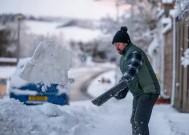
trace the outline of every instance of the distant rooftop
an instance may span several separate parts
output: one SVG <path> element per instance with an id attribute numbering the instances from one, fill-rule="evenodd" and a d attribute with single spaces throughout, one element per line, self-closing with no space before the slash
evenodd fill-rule
<path id="1" fill-rule="evenodd" d="M 172 3 L 174 1 L 172 0 L 162 0 L 162 3 Z"/>
<path id="2" fill-rule="evenodd" d="M 15 58 L 1 57 L 0 58 L 0 66 L 15 66 L 17 63 L 17 59 Z"/>

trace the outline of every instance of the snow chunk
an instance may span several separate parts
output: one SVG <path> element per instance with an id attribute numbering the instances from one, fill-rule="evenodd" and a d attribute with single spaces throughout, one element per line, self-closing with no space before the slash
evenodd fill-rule
<path id="1" fill-rule="evenodd" d="M 46 103 L 41 106 L 40 107 L 41 110 L 43 114 L 47 115 L 49 117 L 55 117 L 63 115 L 62 114 L 62 112 L 57 106 L 50 103 Z"/>
<path id="2" fill-rule="evenodd" d="M 72 60 L 72 56 L 71 52 L 64 48 L 63 46 L 59 45 L 52 41 L 47 41 L 49 40 L 40 42 L 34 53 L 34 54 L 31 59 L 26 65 L 23 70 L 23 71 L 20 75 L 21 78 L 29 82 L 38 83 L 42 82 L 46 84 L 46 85 L 53 84 L 66 84 L 68 79 L 68 70 L 70 69 Z"/>
<path id="3" fill-rule="evenodd" d="M 185 67 L 187 67 L 189 64 L 189 49 L 188 49 L 184 52 L 184 56 L 182 57 L 181 58 L 181 64 Z"/>
<path id="4" fill-rule="evenodd" d="M 87 92 L 90 96 L 95 97 L 96 97 L 105 92 L 109 89 L 114 86 L 115 82 L 115 79 L 110 76 L 115 76 L 116 74 L 115 70 L 111 70 L 111 71 L 106 72 L 95 78 L 94 81 L 90 84 Z M 95 87 L 95 91 L 94 89 Z"/>

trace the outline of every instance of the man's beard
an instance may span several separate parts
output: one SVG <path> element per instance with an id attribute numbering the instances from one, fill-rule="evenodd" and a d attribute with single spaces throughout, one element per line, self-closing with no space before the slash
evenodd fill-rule
<path id="1" fill-rule="evenodd" d="M 122 50 L 118 49 L 117 50 L 120 55 L 123 55 L 125 51 L 125 49 Z"/>

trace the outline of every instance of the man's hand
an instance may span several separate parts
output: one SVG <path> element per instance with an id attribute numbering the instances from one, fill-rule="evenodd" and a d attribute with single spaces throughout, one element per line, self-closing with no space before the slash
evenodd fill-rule
<path id="1" fill-rule="evenodd" d="M 128 92 L 128 89 L 127 88 L 125 89 L 124 90 L 117 93 L 114 97 L 118 100 L 125 98 Z"/>
<path id="2" fill-rule="evenodd" d="M 115 96 L 117 93 L 122 91 L 126 89 L 127 89 L 128 85 L 127 82 L 121 81 L 123 82 L 120 82 L 111 88 L 109 89 L 105 92 L 100 95 L 91 101 L 94 105 L 100 106 L 106 102 L 111 98 Z"/>
<path id="3" fill-rule="evenodd" d="M 125 98 L 128 92 L 128 88 L 125 88 L 125 89 L 117 93 L 114 97 L 118 100 Z M 120 79 L 119 83 L 120 82 L 127 82 L 124 76 Z"/>

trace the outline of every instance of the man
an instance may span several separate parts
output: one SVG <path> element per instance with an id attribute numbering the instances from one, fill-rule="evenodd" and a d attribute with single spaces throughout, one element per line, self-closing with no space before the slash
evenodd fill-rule
<path id="1" fill-rule="evenodd" d="M 132 129 L 132 134 L 135 135 L 149 135 L 148 123 L 149 123 L 153 107 L 160 93 L 160 87 L 158 81 L 150 63 L 144 51 L 131 43 L 130 38 L 127 32 L 127 27 L 121 27 L 121 29 L 117 32 L 113 38 L 112 44 L 116 47 L 117 51 L 122 55 L 120 59 L 120 69 L 123 75 L 120 81 L 125 81 L 128 85 L 128 87 L 116 95 L 115 98 L 120 99 L 124 98 L 129 90 L 133 95 L 134 96 L 133 101 L 133 106 L 131 119 Z"/>

